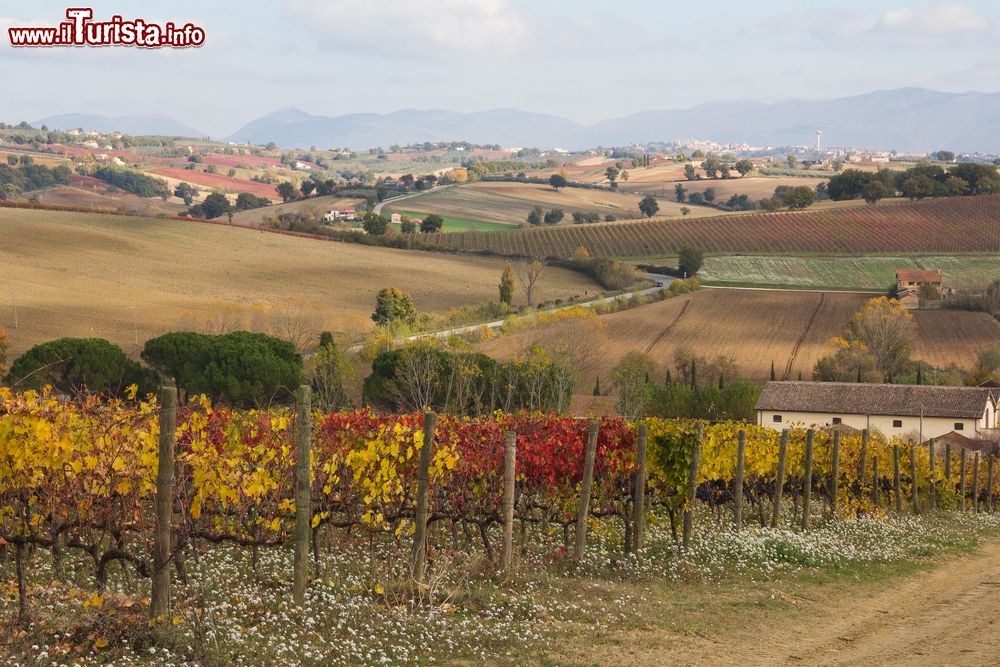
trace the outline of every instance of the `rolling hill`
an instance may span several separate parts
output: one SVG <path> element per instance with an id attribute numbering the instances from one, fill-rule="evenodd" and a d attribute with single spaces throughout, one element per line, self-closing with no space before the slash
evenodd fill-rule
<path id="1" fill-rule="evenodd" d="M 205 133 L 164 115 L 154 114 L 127 115 L 115 117 L 83 113 L 71 113 L 41 119 L 34 122 L 34 126 L 39 127 L 45 125 L 54 130 L 68 130 L 78 128 L 106 133 L 118 131 L 126 134 L 143 135 L 181 136 L 191 138 L 205 137 Z"/>

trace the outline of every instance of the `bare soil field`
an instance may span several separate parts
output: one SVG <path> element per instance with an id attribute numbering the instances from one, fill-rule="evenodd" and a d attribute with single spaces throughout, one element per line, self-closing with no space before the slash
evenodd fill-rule
<path id="1" fill-rule="evenodd" d="M 625 190 L 652 194 L 672 200 L 675 198 L 675 187 L 678 183 L 683 185 L 688 194 L 705 191 L 710 188 L 715 189 L 715 202 L 724 202 L 734 195 L 747 194 L 752 202 L 771 197 L 778 186 L 806 186 L 814 189 L 818 184 L 829 180 L 824 178 L 775 177 L 748 177 L 744 178 L 687 180 L 667 181 L 638 181 L 633 177 L 623 186 Z"/>
<path id="2" fill-rule="evenodd" d="M 853 313 L 872 295 L 840 292 L 809 292 L 721 289 L 703 289 L 695 293 L 600 317 L 607 342 L 605 353 L 583 381 L 583 389 L 591 387 L 599 375 L 604 383 L 627 351 L 646 352 L 663 366 L 672 370 L 674 353 L 684 349 L 707 359 L 722 355 L 736 359 L 741 377 L 759 381 L 768 380 L 772 361 L 779 379 L 809 378 L 818 359 L 831 352 L 830 339 L 841 334 Z M 977 354 L 983 349 L 1000 344 L 1000 325 L 986 314 L 937 311 L 915 312 L 918 329 L 913 356 L 939 366 L 954 363 L 964 368 L 972 365 Z M 483 343 L 483 352 L 507 359 L 533 343 L 538 333 L 529 331 Z"/>
<path id="3" fill-rule="evenodd" d="M 335 195 L 330 196 L 315 197 L 234 213 L 233 222 L 241 224 L 258 226 L 264 224 L 267 218 L 275 218 L 282 213 L 301 212 L 321 217 L 326 210 L 333 208 L 352 208 L 360 204 L 365 203 L 365 199 L 351 198 L 345 198 Z"/>
<path id="4" fill-rule="evenodd" d="M 36 343 L 64 336 L 106 337 L 133 353 L 145 339 L 172 330 L 193 317 L 211 321 L 255 308 L 301 306 L 303 316 L 318 318 L 325 329 L 344 332 L 368 330 L 377 290 L 394 285 L 412 294 L 418 311 L 441 313 L 454 306 L 495 300 L 503 261 L 337 243 L 196 222 L 77 213 L 0 209 L 0 325 L 8 331 L 14 357 Z M 565 298 L 601 289 L 582 274 L 550 267 L 539 282 L 540 299 Z M 19 325 L 14 328 L 13 311 L 16 304 Z"/>
<path id="5" fill-rule="evenodd" d="M 546 185 L 497 182 L 479 182 L 450 188 L 406 199 L 405 210 L 453 217 L 516 225 L 524 222 L 531 209 L 537 205 L 546 209 L 561 208 L 565 213 L 564 224 L 572 224 L 570 217 L 573 211 L 596 212 L 602 216 L 613 215 L 620 219 L 641 217 L 638 207 L 641 196 L 613 191 L 578 188 L 563 188 L 557 192 Z M 659 216 L 681 216 L 680 205 L 673 201 L 661 200 Z M 691 216 L 717 214 L 715 210 L 691 207 Z"/>

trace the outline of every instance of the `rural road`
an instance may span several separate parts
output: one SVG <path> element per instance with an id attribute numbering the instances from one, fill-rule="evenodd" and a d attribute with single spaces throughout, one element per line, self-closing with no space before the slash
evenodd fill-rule
<path id="1" fill-rule="evenodd" d="M 928 571 L 919 571 L 883 585 L 826 596 L 790 599 L 795 609 L 776 619 L 755 618 L 748 612 L 746 623 L 726 628 L 724 637 L 701 634 L 673 635 L 670 631 L 651 639 L 649 630 L 628 632 L 619 643 L 593 647 L 587 654 L 588 664 L 647 665 L 658 664 L 695 665 L 897 665 L 918 666 L 1000 664 L 1000 543 L 993 541 L 982 546 L 977 552 L 950 560 Z"/>
<path id="2" fill-rule="evenodd" d="M 647 273 L 646 278 L 660 284 L 645 289 L 628 292 L 615 296 L 605 297 L 582 303 L 568 305 L 550 309 L 544 312 L 554 312 L 579 306 L 588 308 L 598 304 L 611 302 L 617 299 L 627 299 L 633 296 L 639 296 L 653 293 L 669 285 L 675 278 L 667 275 Z M 458 335 L 474 332 L 485 326 L 491 329 L 497 329 L 503 326 L 505 320 L 494 321 L 453 328 L 434 332 L 426 332 L 407 337 L 395 342 L 400 343 L 411 342 L 430 337 L 446 338 L 452 335 Z M 347 349 L 351 352 L 356 352 L 362 349 L 360 344 Z"/>
<path id="3" fill-rule="evenodd" d="M 671 276 L 647 273 L 646 278 L 660 284 L 645 289 L 628 292 L 615 296 L 605 297 L 582 303 L 568 305 L 546 310 L 545 312 L 555 312 L 580 306 L 589 308 L 599 304 L 611 302 L 618 299 L 627 299 L 632 297 L 650 294 L 666 287 L 675 279 Z M 424 338 L 435 337 L 443 338 L 453 335 L 474 332 L 484 326 L 493 329 L 501 328 L 505 320 L 497 320 L 495 321 L 460 327 L 434 332 L 428 332 L 414 335 L 402 340 L 406 342 L 410 342 Z"/>

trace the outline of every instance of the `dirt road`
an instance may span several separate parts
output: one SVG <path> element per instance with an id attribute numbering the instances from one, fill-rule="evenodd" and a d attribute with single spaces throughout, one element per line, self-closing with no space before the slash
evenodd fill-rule
<path id="1" fill-rule="evenodd" d="M 968 556 L 952 559 L 931 570 L 915 573 L 883 586 L 867 587 L 822 599 L 793 601 L 797 609 L 773 617 L 748 611 L 745 625 L 727 628 L 724 636 L 660 632 L 652 639 L 653 629 L 631 632 L 607 646 L 593 646 L 583 655 L 570 657 L 586 664 L 644 665 L 892 665 L 922 666 L 1000 664 L 1000 544 L 990 543 Z"/>

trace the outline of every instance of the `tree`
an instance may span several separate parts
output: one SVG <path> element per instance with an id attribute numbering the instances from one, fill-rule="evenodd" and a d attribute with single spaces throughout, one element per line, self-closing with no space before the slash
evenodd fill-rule
<path id="1" fill-rule="evenodd" d="M 798 186 L 789 189 L 784 195 L 782 199 L 789 208 L 796 209 L 802 209 L 806 208 L 814 203 L 816 198 L 815 191 L 811 188 L 807 186 Z"/>
<path id="2" fill-rule="evenodd" d="M 611 376 L 613 384 L 618 396 L 618 410 L 621 416 L 630 421 L 637 419 L 646 415 L 648 403 L 651 395 L 648 377 L 658 377 L 662 372 L 658 364 L 647 354 L 636 351 L 631 351 L 626 354 L 612 372 Z"/>
<path id="3" fill-rule="evenodd" d="M 710 187 L 706 189 L 702 194 L 705 202 L 712 203 L 715 201 L 716 192 L 714 188 Z"/>
<path id="4" fill-rule="evenodd" d="M 515 268 L 520 286 L 525 295 L 528 308 L 532 307 L 534 292 L 536 284 L 544 270 L 545 264 L 540 260 L 536 259 L 530 262 L 522 262 L 517 264 Z"/>
<path id="5" fill-rule="evenodd" d="M 697 175 L 694 165 L 690 163 L 686 163 L 684 167 L 685 178 L 690 181 L 691 180 L 695 180 Z"/>
<path id="6" fill-rule="evenodd" d="M 567 187 L 567 179 L 563 175 L 559 174 L 552 174 L 549 179 L 549 183 L 552 188 L 557 191 L 561 188 Z"/>
<path id="7" fill-rule="evenodd" d="M 191 206 L 195 197 L 199 194 L 199 190 L 195 187 L 185 182 L 180 182 L 174 190 L 174 195 L 182 199 L 186 206 Z"/>
<path id="8" fill-rule="evenodd" d="M 5 331 L 0 327 L 0 379 L 6 374 L 7 370 L 6 366 L 7 362 L 7 354 L 9 347 L 9 342 Z"/>
<path id="9" fill-rule="evenodd" d="M 416 222 L 408 216 L 403 215 L 405 216 L 401 216 L 400 224 L 401 232 L 409 234 L 415 232 L 417 228 Z"/>
<path id="10" fill-rule="evenodd" d="M 515 286 L 515 277 L 510 262 L 506 263 L 502 272 L 500 282 L 498 287 L 499 291 L 499 297 L 500 303 L 511 306 L 513 302 L 513 297 Z"/>
<path id="11" fill-rule="evenodd" d="M 655 198 L 651 195 L 647 195 L 639 202 L 639 210 L 648 217 L 651 217 L 659 211 L 659 206 Z"/>
<path id="12" fill-rule="evenodd" d="M 916 330 L 912 313 L 897 301 L 886 297 L 869 300 L 854 316 L 847 326 L 844 337 L 848 344 L 859 345 L 874 357 L 878 370 L 885 376 L 899 376 L 903 374 L 909 361 L 911 348 L 911 340 Z"/>
<path id="13" fill-rule="evenodd" d="M 682 216 L 686 216 L 690 214 L 690 208 L 686 207 L 681 207 L 680 210 Z"/>
<path id="14" fill-rule="evenodd" d="M 700 166 L 705 172 L 706 176 L 711 179 L 717 178 L 719 169 L 721 165 L 720 159 L 715 154 L 708 154 Z"/>
<path id="15" fill-rule="evenodd" d="M 600 378 L 599 375 L 596 379 L 595 385 L 593 391 L 593 396 L 601 396 L 602 394 L 600 384 Z"/>
<path id="16" fill-rule="evenodd" d="M 678 252 L 678 269 L 686 277 L 690 277 L 696 275 L 702 266 L 704 257 L 702 251 L 698 248 L 691 246 L 682 246 Z"/>
<path id="17" fill-rule="evenodd" d="M 405 323 L 412 326 L 416 320 L 416 312 L 411 296 L 392 286 L 379 291 L 376 300 L 376 306 L 371 319 L 377 324 L 387 326 L 397 323 Z"/>
<path id="18" fill-rule="evenodd" d="M 754 166 L 752 161 L 748 159 L 741 159 L 735 163 L 735 168 L 738 173 L 740 173 L 741 177 L 744 177 L 748 174 L 753 171 Z"/>
<path id="19" fill-rule="evenodd" d="M 200 217 L 211 219 L 224 215 L 231 210 L 231 204 L 227 197 L 220 193 L 212 193 L 207 196 L 203 202 L 196 207 L 200 213 Z"/>
<path id="20" fill-rule="evenodd" d="M 683 185 L 683 184 L 679 183 L 675 185 L 675 198 L 676 202 L 680 203 L 684 203 L 686 200 L 686 190 Z"/>
<path id="21" fill-rule="evenodd" d="M 363 216 L 362 227 L 369 235 L 381 236 L 386 233 L 388 226 L 388 220 L 384 215 L 368 212 Z"/>
<path id="22" fill-rule="evenodd" d="M 289 402 L 302 379 L 302 360 L 293 343 L 266 334 L 237 331 L 220 335 L 210 335 L 191 332 L 179 332 L 169 333 L 146 341 L 141 355 L 143 360 L 164 376 L 171 377 L 192 396 L 203 393 L 222 403 L 245 407 L 267 405 L 274 401 Z"/>
<path id="23" fill-rule="evenodd" d="M 870 205 L 874 205 L 880 200 L 889 194 L 888 189 L 882 181 L 875 179 L 864 185 L 861 193 L 864 200 Z"/>
<path id="24" fill-rule="evenodd" d="M 122 349 L 104 339 L 90 338 L 61 338 L 34 346 L 14 361 L 5 379 L 6 384 L 21 390 L 38 389 L 50 384 L 60 393 L 69 394 L 86 391 L 119 395 L 130 385 L 136 384 L 142 394 L 156 390 L 157 379 L 154 373 L 128 358 Z"/>
<path id="25" fill-rule="evenodd" d="M 271 203 L 265 198 L 254 195 L 250 193 L 239 193 L 236 200 L 235 209 L 238 211 L 248 210 L 267 206 Z"/>
<path id="26" fill-rule="evenodd" d="M 551 225 L 559 223 L 564 217 L 564 211 L 558 208 L 554 208 L 547 212 L 544 216 L 544 220 L 545 224 Z"/>
<path id="27" fill-rule="evenodd" d="M 526 221 L 531 225 L 536 226 L 542 224 L 544 214 L 543 210 L 541 206 L 536 205 L 532 209 L 527 216 Z"/>
<path id="28" fill-rule="evenodd" d="M 788 155 L 786 162 L 789 168 L 794 169 L 798 166 L 798 162 L 797 158 L 793 155 Z"/>
<path id="29" fill-rule="evenodd" d="M 291 182 L 286 181 L 281 183 L 277 187 L 277 191 L 279 195 L 285 203 L 297 199 L 299 195 L 299 192 Z"/>
<path id="30" fill-rule="evenodd" d="M 606 170 L 606 176 L 609 182 L 612 189 L 617 188 L 617 179 L 621 172 L 620 168 L 616 166 L 609 166 Z"/>
<path id="31" fill-rule="evenodd" d="M 954 162 L 956 156 L 954 152 L 942 150 L 934 153 L 934 157 L 939 161 L 944 162 Z"/>
<path id="32" fill-rule="evenodd" d="M 422 233 L 433 233 L 438 232 L 443 228 L 444 220 L 439 214 L 428 214 L 422 221 L 420 227 Z"/>
<path id="33" fill-rule="evenodd" d="M 299 188 L 300 192 L 302 193 L 303 197 L 309 197 L 314 190 L 316 186 L 316 182 L 310 179 L 306 179 L 301 182 Z"/>
<path id="34" fill-rule="evenodd" d="M 977 358 L 977 366 L 988 374 L 992 375 L 1000 373 L 1000 347 L 991 347 L 980 352 Z"/>
<path id="35" fill-rule="evenodd" d="M 322 342 L 319 348 L 306 362 L 305 375 L 312 387 L 314 399 L 320 409 L 326 412 L 349 408 L 350 401 L 348 396 L 347 387 L 354 370 L 346 355 L 334 342 L 331 335 L 329 339 Z"/>
<path id="36" fill-rule="evenodd" d="M 836 349 L 834 354 L 823 357 L 817 362 L 812 374 L 812 379 L 816 381 L 829 382 L 879 382 L 882 378 L 875 358 L 861 342 L 849 342 L 842 338 L 835 338 L 832 342 Z"/>

